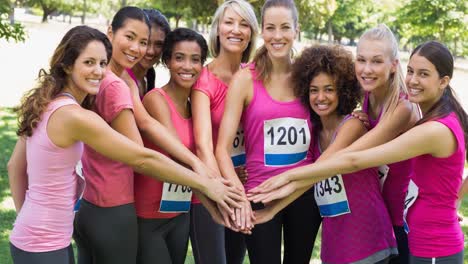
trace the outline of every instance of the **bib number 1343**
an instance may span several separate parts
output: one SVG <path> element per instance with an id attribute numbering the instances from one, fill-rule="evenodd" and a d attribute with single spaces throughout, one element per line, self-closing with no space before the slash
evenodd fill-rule
<path id="1" fill-rule="evenodd" d="M 277 118 L 279 119 L 266 120 L 264 123 L 264 161 L 266 166 L 285 166 L 295 164 L 305 159 L 309 148 L 311 138 L 308 124 L 305 119 L 291 118 Z"/>

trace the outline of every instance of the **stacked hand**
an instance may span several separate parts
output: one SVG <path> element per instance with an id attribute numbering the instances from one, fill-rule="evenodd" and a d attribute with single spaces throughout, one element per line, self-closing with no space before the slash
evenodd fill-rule
<path id="1" fill-rule="evenodd" d="M 265 181 L 258 186 L 250 190 L 247 196 L 249 200 L 256 203 L 261 202 L 266 204 L 272 201 L 284 198 L 292 194 L 297 188 L 294 181 L 290 181 L 285 177 L 280 174 Z"/>

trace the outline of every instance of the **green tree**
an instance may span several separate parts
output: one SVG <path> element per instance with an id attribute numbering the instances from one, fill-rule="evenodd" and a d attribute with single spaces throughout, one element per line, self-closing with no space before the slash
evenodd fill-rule
<path id="1" fill-rule="evenodd" d="M 0 39 L 5 39 L 8 41 L 12 39 L 17 42 L 25 40 L 25 34 L 24 27 L 19 23 L 15 22 L 13 17 L 14 11 L 14 5 L 8 0 L 0 0 Z"/>
<path id="2" fill-rule="evenodd" d="M 463 43 L 468 42 L 468 32 L 466 28 L 468 20 L 468 2 L 456 0 L 427 0 L 411 1 L 407 0 L 401 8 L 397 11 L 398 15 L 396 23 L 401 32 L 401 39 L 404 44 L 408 44 L 413 46 L 427 40 L 436 39 L 447 44 L 455 54 L 463 53 L 468 56 L 468 50 L 464 50 Z"/>

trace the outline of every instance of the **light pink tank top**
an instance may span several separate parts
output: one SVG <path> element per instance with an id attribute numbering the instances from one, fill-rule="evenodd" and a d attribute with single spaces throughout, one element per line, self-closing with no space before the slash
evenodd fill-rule
<path id="1" fill-rule="evenodd" d="M 43 113 L 40 122 L 34 131 L 32 136 L 27 138 L 26 145 L 26 151 L 28 182 L 28 187 L 24 203 L 16 219 L 10 238 L 11 243 L 18 248 L 30 252 L 46 252 L 61 249 L 70 245 L 73 229 L 74 205 L 77 200 L 77 176 L 75 172 L 75 166 L 80 159 L 83 151 L 83 142 L 78 142 L 67 148 L 58 147 L 49 138 L 46 130 L 49 118 L 54 111 L 63 106 L 77 104 L 74 100 L 66 98 L 52 101 L 48 106 L 47 111 Z"/>
<path id="2" fill-rule="evenodd" d="M 312 156 L 310 148 L 311 142 L 312 128 L 309 110 L 298 99 L 288 102 L 277 101 L 272 98 L 264 86 L 262 81 L 256 79 L 256 74 L 253 63 L 250 66 L 253 78 L 253 86 L 254 92 L 252 100 L 244 112 L 242 122 L 244 130 L 245 139 L 246 161 L 246 168 L 249 173 L 245 187 L 247 191 L 255 187 L 267 179 L 290 169 L 312 163 Z"/>
<path id="3" fill-rule="evenodd" d="M 455 137 L 458 145 L 456 151 L 450 156 L 446 158 L 437 158 L 430 155 L 423 155 L 415 158 L 414 173 L 412 180 L 419 189 L 417 198 L 412 206 L 408 210 L 407 220 L 409 227 L 408 237 L 410 253 L 418 257 L 425 257 L 429 258 L 436 257 L 448 256 L 462 251 L 464 247 L 464 236 L 457 217 L 456 202 L 458 195 L 458 191 L 461 186 L 465 160 L 465 144 L 464 133 L 456 114 L 452 112 L 448 116 L 434 120 L 443 124 L 449 128 Z"/>
<path id="4" fill-rule="evenodd" d="M 396 243 L 390 218 L 380 191 L 380 187 L 376 168 L 370 168 L 356 172 L 342 175 L 342 184 L 339 188 L 345 191 L 349 205 L 350 213 L 345 214 L 332 217 L 324 217 L 322 221 L 322 237 L 321 258 L 324 263 L 352 263 L 356 262 L 363 263 L 375 263 L 397 252 Z M 318 158 L 321 154 L 318 142 L 314 150 L 314 155 Z M 338 128 L 342 126 L 351 117 L 347 115 L 341 123 Z M 315 190 L 318 191 L 317 185 Z"/>
<path id="5" fill-rule="evenodd" d="M 387 165 L 389 168 L 388 175 L 383 186 L 382 192 L 385 203 L 388 209 L 394 226 L 403 226 L 403 219 L 404 203 L 409 181 L 413 170 L 413 159 L 407 160 Z M 366 113 L 369 115 L 369 93 L 366 91 L 362 109 Z M 374 128 L 378 123 L 383 112 L 380 112 L 377 119 L 373 119 L 369 116 L 370 129 Z"/>

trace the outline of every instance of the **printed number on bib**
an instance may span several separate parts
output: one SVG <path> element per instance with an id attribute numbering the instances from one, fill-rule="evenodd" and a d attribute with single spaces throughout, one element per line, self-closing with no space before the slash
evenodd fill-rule
<path id="1" fill-rule="evenodd" d="M 268 120 L 264 122 L 264 162 L 266 166 L 284 166 L 296 164 L 306 158 L 311 139 L 308 123 L 305 119 L 291 118 L 280 118 L 276 119 Z"/>
<path id="2" fill-rule="evenodd" d="M 386 165 L 382 165 L 378 167 L 378 174 L 381 190 L 382 192 L 384 184 L 386 180 L 390 169 L 389 166 Z"/>
<path id="3" fill-rule="evenodd" d="M 162 198 L 161 200 L 160 207 L 159 211 L 163 213 L 169 213 L 188 212 L 190 208 L 192 195 L 192 191 L 190 187 L 185 186 L 176 184 L 168 183 L 165 182 L 163 186 Z"/>
<path id="4" fill-rule="evenodd" d="M 342 175 L 339 174 L 329 178 L 321 181 L 315 184 L 315 196 L 316 202 L 318 206 L 322 217 L 333 217 L 341 215 L 350 213 L 350 210 Z"/>
<path id="5" fill-rule="evenodd" d="M 239 127 L 236 133 L 236 136 L 233 142 L 233 146 L 231 154 L 231 157 L 234 167 L 238 167 L 244 165 L 245 165 L 245 161 L 246 157 L 245 153 L 244 134 L 244 132 L 242 126 L 239 126 Z"/>
<path id="6" fill-rule="evenodd" d="M 74 212 L 76 212 L 79 210 L 86 183 L 85 184 L 85 180 L 83 172 L 83 168 L 81 160 L 80 160 L 75 167 L 75 172 L 78 177 L 76 193 L 77 195 L 77 200 L 74 206 Z"/>
<path id="7" fill-rule="evenodd" d="M 407 213 L 409 208 L 413 205 L 416 200 L 418 196 L 419 190 L 418 186 L 411 180 L 410 181 L 408 186 L 408 190 L 405 198 L 404 211 L 404 229 L 406 232 L 407 234 L 410 230 L 406 220 Z"/>

